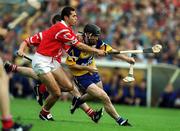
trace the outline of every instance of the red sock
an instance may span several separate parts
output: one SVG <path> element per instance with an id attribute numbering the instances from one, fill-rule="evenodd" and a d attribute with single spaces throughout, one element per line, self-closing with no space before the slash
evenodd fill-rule
<path id="1" fill-rule="evenodd" d="M 88 116 L 93 117 L 95 113 L 95 111 L 91 108 L 90 108 L 85 111 Z"/>
<path id="2" fill-rule="evenodd" d="M 4 118 L 6 117 L 2 118 L 2 125 L 3 129 L 7 129 L 11 128 L 14 124 L 14 123 L 11 116 L 8 117 Z"/>
<path id="3" fill-rule="evenodd" d="M 17 72 L 17 65 L 13 64 L 11 66 L 11 71 L 13 72 Z"/>
<path id="4" fill-rule="evenodd" d="M 41 94 L 44 94 L 46 91 L 46 85 L 45 84 L 41 84 L 39 87 L 39 90 Z"/>
<path id="5" fill-rule="evenodd" d="M 50 111 L 48 111 L 43 108 L 42 109 L 40 113 L 41 113 L 41 114 L 46 116 L 46 115 L 50 114 Z"/>

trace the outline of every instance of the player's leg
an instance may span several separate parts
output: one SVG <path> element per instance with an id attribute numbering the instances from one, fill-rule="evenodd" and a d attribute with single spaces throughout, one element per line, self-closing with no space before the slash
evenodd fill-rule
<path id="1" fill-rule="evenodd" d="M 93 78 L 92 83 L 96 83 L 96 84 L 99 88 L 103 89 L 103 85 L 101 80 L 100 79 L 99 75 L 96 73 L 94 75 L 93 73 L 94 80 Z M 83 99 L 85 101 L 96 99 L 94 97 L 87 93 L 85 93 L 85 95 L 84 93 L 82 97 L 81 95 L 81 99 Z M 75 78 L 75 81 L 76 85 L 80 87 L 80 88 L 84 88 L 80 86 L 82 86 L 82 85 L 78 83 L 78 82 Z M 90 82 L 89 84 L 91 84 Z M 90 79 L 91 79 L 91 78 L 90 77 Z"/>
<path id="2" fill-rule="evenodd" d="M 0 110 L 2 117 L 1 116 L 2 124 L 2 130 L 11 130 L 9 129 L 15 130 L 17 129 L 22 130 L 26 130 L 24 129 L 28 130 L 33 126 L 29 124 L 30 125 L 24 125 L 18 124 L 13 122 L 12 117 L 10 113 L 10 109 L 9 94 L 9 90 L 8 77 L 5 72 L 3 68 L 3 65 L 1 59 L 0 60 Z"/>
<path id="3" fill-rule="evenodd" d="M 86 91 L 88 91 L 86 92 L 96 98 L 100 99 L 103 103 L 105 109 L 108 114 L 113 118 L 114 118 L 119 125 L 127 125 L 128 121 L 127 123 L 128 120 L 124 119 L 119 115 L 111 102 L 110 98 L 108 96 L 104 90 L 100 88 L 95 84 L 91 84 L 87 89 Z"/>
<path id="4" fill-rule="evenodd" d="M 94 122 L 97 123 L 99 121 L 102 116 L 103 112 L 103 108 L 99 109 L 101 110 L 94 111 L 87 103 L 84 102 L 83 101 L 81 105 L 80 103 L 80 107 Z M 70 92 L 73 96 L 74 96 L 72 102 L 72 104 L 73 106 L 75 101 L 76 103 L 76 99 L 79 99 L 81 95 L 78 89 L 76 88 L 78 87 L 74 87 L 74 90 Z M 75 112 L 72 110 L 70 110 L 71 114 L 72 114 Z M 74 108 L 72 107 L 71 107 L 72 109 Z"/>
<path id="5" fill-rule="evenodd" d="M 60 88 L 53 75 L 51 72 L 47 72 L 49 73 L 41 74 L 39 76 L 41 80 L 46 86 L 49 93 L 48 97 L 47 97 L 40 113 L 39 116 L 42 120 L 53 120 L 51 113 L 50 115 L 50 110 L 59 98 L 61 94 L 61 92 Z"/>
<path id="6" fill-rule="evenodd" d="M 39 80 L 39 78 L 35 72 L 34 72 L 32 68 L 28 67 L 18 66 L 15 64 L 13 64 L 8 61 L 6 61 L 4 65 L 5 70 L 8 72 L 17 72 L 28 77 L 30 77 L 36 80 Z"/>
<path id="7" fill-rule="evenodd" d="M 81 99 L 83 99 L 85 101 L 96 99 L 94 97 L 87 93 L 85 93 L 82 97 L 81 95 Z M 103 86 L 102 81 L 97 82 L 96 84 L 99 88 L 103 89 Z"/>
<path id="8" fill-rule="evenodd" d="M 7 125 L 6 127 L 6 123 L 2 121 L 3 124 L 4 125 L 2 126 L 7 128 L 13 125 L 12 119 L 10 113 L 10 108 L 9 95 L 8 80 L 8 76 L 5 74 L 2 64 L 0 64 L 0 106 L 2 114 L 2 119 L 6 120 L 5 119 L 9 120 L 7 121 Z"/>
<path id="9" fill-rule="evenodd" d="M 40 54 L 36 53 L 33 58 L 32 61 L 32 67 L 36 74 L 38 74 L 39 78 L 40 78 L 41 82 L 45 84 L 48 92 L 49 94 L 45 101 L 43 107 L 42 105 L 42 110 L 40 112 L 39 117 L 43 120 L 53 120 L 51 113 L 50 115 L 50 110 L 59 98 L 61 94 L 61 90 L 57 82 L 56 78 L 52 72 L 58 72 L 56 73 L 61 74 L 60 69 L 59 71 L 60 65 L 56 60 L 52 60 L 52 58 L 47 56 L 44 56 Z"/>
<path id="10" fill-rule="evenodd" d="M 42 107 L 43 103 L 43 95 L 46 91 L 46 89 L 44 85 L 45 84 L 42 84 L 37 75 L 33 70 L 32 68 L 28 67 L 18 66 L 15 64 L 13 64 L 8 61 L 6 61 L 4 65 L 4 67 L 6 71 L 6 72 L 10 72 L 19 73 L 28 77 L 30 77 L 36 80 L 38 80 L 36 85 L 34 87 L 34 91 L 36 98 L 36 99 L 40 106 L 41 105 Z"/>
<path id="11" fill-rule="evenodd" d="M 62 73 L 57 73 L 57 71 L 53 71 L 53 73 L 60 86 L 64 88 L 62 90 L 68 91 L 71 90 L 70 93 L 74 96 L 76 97 L 74 98 L 79 98 L 81 95 L 77 88 L 76 86 L 75 88 L 75 84 L 73 84 L 69 77 L 68 77 L 66 73 L 63 69 L 64 68 L 59 68 L 58 70 Z M 103 111 L 101 108 L 99 111 L 95 111 L 91 108 L 85 103 L 81 104 L 80 108 L 89 116 L 93 119 L 94 116 L 98 114 L 100 114 L 98 113 Z M 97 120 L 94 121 L 97 122 L 100 118 L 101 117 L 97 117 Z"/>
<path id="12" fill-rule="evenodd" d="M 58 71 L 54 71 L 52 72 L 59 85 L 62 85 L 63 91 L 67 91 L 68 92 L 73 90 L 74 89 L 74 85 L 70 80 L 65 72 L 61 66 L 56 70 Z M 62 73 L 59 73 L 60 72 Z"/>
<path id="13" fill-rule="evenodd" d="M 122 119 L 117 112 L 111 102 L 110 99 L 106 93 L 103 89 L 99 87 L 99 86 L 102 86 L 101 85 L 101 81 L 99 76 L 98 73 L 94 73 L 93 75 L 87 74 L 80 77 L 76 77 L 75 80 L 80 84 L 78 85 L 82 85 L 80 86 L 85 89 L 87 93 L 93 97 L 100 99 L 103 102 L 104 106 L 104 107 L 107 113 L 119 123 L 121 124 L 119 125 L 122 125 L 128 122 L 127 121 L 127 120 Z M 83 101 L 87 100 L 82 98 L 86 98 L 88 97 L 83 97 L 83 96 L 79 99 L 77 99 L 75 106 L 74 104 L 74 109 L 76 109 L 81 103 L 81 101 Z M 97 84 L 100 85 L 98 86 L 97 86 L 95 83 L 99 83 Z"/>

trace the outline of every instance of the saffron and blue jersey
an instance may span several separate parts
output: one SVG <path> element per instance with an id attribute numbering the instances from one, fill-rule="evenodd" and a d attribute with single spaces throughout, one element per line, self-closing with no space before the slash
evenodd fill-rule
<path id="1" fill-rule="evenodd" d="M 89 66 L 96 67 L 95 62 L 94 55 L 91 53 L 86 52 L 82 51 L 75 47 L 72 47 L 68 52 L 68 56 L 66 60 L 66 64 L 68 65 L 72 65 L 76 64 L 84 66 Z M 95 84 L 99 82 L 100 82 L 100 77 L 98 73 L 97 72 L 91 73 L 88 72 L 90 71 L 84 70 L 70 69 L 74 77 L 74 80 L 77 86 L 82 89 L 85 90 L 92 84 L 94 83 Z M 98 41 L 95 48 L 100 49 L 107 51 L 111 51 L 112 49 L 112 47 L 107 44 L 105 44 L 102 40 L 98 40 Z"/>
<path id="2" fill-rule="evenodd" d="M 91 53 L 82 51 L 74 46 L 70 49 L 69 49 L 68 53 L 68 57 L 66 59 L 66 64 L 68 65 L 72 65 L 76 64 L 80 65 L 89 66 L 96 67 L 95 62 L 94 55 Z M 98 41 L 95 48 L 100 49 L 107 51 L 111 51 L 112 49 L 112 47 L 105 43 L 101 40 L 98 40 Z M 81 76 L 87 73 L 90 73 L 86 70 L 81 70 L 71 69 L 71 71 L 74 77 L 75 76 Z"/>

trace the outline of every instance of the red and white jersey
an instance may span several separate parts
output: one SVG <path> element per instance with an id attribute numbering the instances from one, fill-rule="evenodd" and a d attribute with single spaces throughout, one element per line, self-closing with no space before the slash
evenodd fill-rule
<path id="1" fill-rule="evenodd" d="M 78 45 L 78 41 L 75 34 L 71 28 L 66 25 L 64 21 L 61 21 L 52 26 L 48 29 L 42 32 L 40 32 L 31 37 L 28 38 L 24 41 L 29 45 L 38 46 L 37 49 L 37 53 L 42 54 L 40 55 L 48 56 L 52 57 L 56 59 L 60 62 L 62 53 L 63 48 L 64 49 L 66 49 L 66 51 L 71 47 L 76 45 L 77 43 Z M 65 47 L 67 48 L 64 48 Z"/>
<path id="2" fill-rule="evenodd" d="M 42 32 L 40 32 L 24 40 L 27 44 L 30 48 L 32 45 L 35 46 L 39 46 L 40 43 L 42 38 Z"/>

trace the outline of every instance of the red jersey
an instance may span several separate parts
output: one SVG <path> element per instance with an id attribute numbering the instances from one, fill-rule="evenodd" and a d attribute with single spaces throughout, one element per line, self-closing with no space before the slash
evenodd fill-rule
<path id="1" fill-rule="evenodd" d="M 62 21 L 52 26 L 48 29 L 42 32 L 40 32 L 31 37 L 28 38 L 24 41 L 29 45 L 39 46 L 38 47 L 36 52 L 45 56 L 49 56 L 54 58 L 60 61 L 62 53 L 62 49 L 63 50 L 65 46 L 67 51 L 71 46 L 76 46 L 74 45 L 78 44 L 78 41 L 75 34 L 71 28 L 66 25 L 64 21 Z"/>

